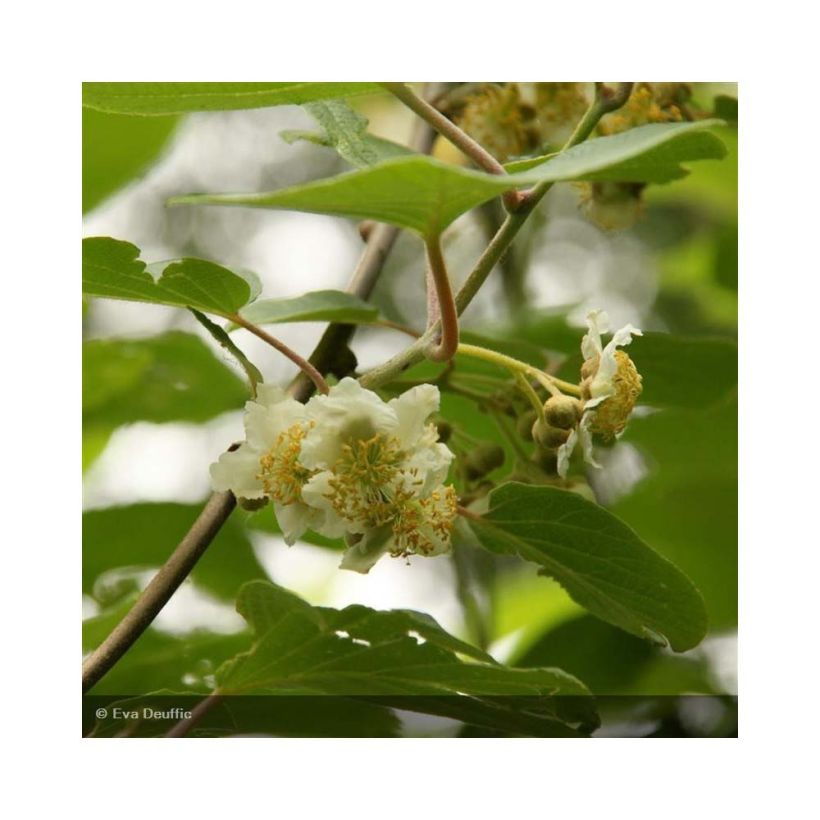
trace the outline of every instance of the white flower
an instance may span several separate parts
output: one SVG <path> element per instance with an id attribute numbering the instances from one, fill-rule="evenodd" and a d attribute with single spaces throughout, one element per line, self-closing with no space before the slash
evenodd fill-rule
<path id="1" fill-rule="evenodd" d="M 616 393 L 614 379 L 619 368 L 616 352 L 617 348 L 630 344 L 633 336 L 642 336 L 642 331 L 629 324 L 616 331 L 609 343 L 603 348 L 601 334 L 609 331 L 609 319 L 606 311 L 594 310 L 587 315 L 588 333 L 582 338 L 581 349 L 585 362 L 597 362 L 598 366 L 588 386 L 590 397 L 585 404 L 585 409 L 591 409 Z"/>
<path id="2" fill-rule="evenodd" d="M 303 441 L 300 462 L 314 473 L 302 490 L 306 503 L 326 514 L 320 533 L 334 538 L 344 533 L 363 536 L 351 543 L 341 567 L 366 572 L 383 553 L 434 555 L 449 548 L 449 531 L 455 511 L 455 491 L 443 486 L 453 455 L 445 445 L 438 442 L 436 427 L 427 421 L 439 406 L 439 391 L 432 385 L 419 385 L 387 403 L 349 377 L 331 389 L 329 396 L 317 396 L 309 402 L 314 425 Z"/>
<path id="3" fill-rule="evenodd" d="M 605 438 L 612 438 L 622 431 L 641 390 L 641 378 L 630 358 L 617 348 L 630 344 L 633 336 L 642 336 L 642 331 L 629 324 L 616 331 L 609 343 L 604 347 L 600 335 L 610 330 L 607 312 L 596 310 L 587 315 L 588 333 L 582 338 L 581 349 L 585 361 L 582 370 L 582 392 L 584 400 L 584 411 L 578 426 L 571 431 L 567 441 L 558 450 L 558 472 L 561 477 L 566 477 L 568 471 L 570 458 L 577 443 L 581 443 L 585 461 L 591 465 L 600 468 L 593 455 L 592 442 L 592 432 L 599 433 Z"/>
<path id="4" fill-rule="evenodd" d="M 428 419 L 439 407 L 439 390 L 431 385 L 420 385 L 387 402 L 352 378 L 345 378 L 325 396 L 315 396 L 304 406 L 277 388 L 262 386 L 258 398 L 246 405 L 245 425 L 247 440 L 234 452 L 224 454 L 210 469 L 215 490 L 232 490 L 236 496 L 251 499 L 272 498 L 277 519 L 289 545 L 309 529 L 330 537 L 346 536 L 349 546 L 341 566 L 366 573 L 385 551 L 397 555 L 419 554 L 434 555 L 449 549 L 451 526 L 456 513 L 455 489 L 443 485 L 453 457 Z"/>
<path id="5" fill-rule="evenodd" d="M 301 442 L 312 424 L 307 407 L 290 397 L 278 386 L 260 384 L 257 399 L 247 402 L 244 420 L 246 439 L 236 451 L 224 453 L 210 468 L 213 489 L 220 491 L 231 491 L 239 498 L 255 499 L 272 498 L 277 519 L 287 543 L 292 544 L 308 529 L 323 526 L 324 513 L 312 509 L 302 502 L 301 491 L 310 474 L 298 462 Z"/>

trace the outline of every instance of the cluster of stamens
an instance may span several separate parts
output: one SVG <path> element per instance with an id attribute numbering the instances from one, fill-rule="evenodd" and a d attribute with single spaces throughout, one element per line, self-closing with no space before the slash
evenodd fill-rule
<path id="1" fill-rule="evenodd" d="M 392 554 L 397 557 L 404 557 L 410 554 L 429 554 L 437 552 L 439 544 L 449 540 L 458 506 L 456 491 L 451 485 L 434 490 L 428 497 L 415 498 L 411 493 L 402 492 L 397 500 L 392 527 L 395 544 Z"/>
<path id="2" fill-rule="evenodd" d="M 300 501 L 303 486 L 314 475 L 314 471 L 309 470 L 299 463 L 302 441 L 315 423 L 311 422 L 306 424 L 298 423 L 280 433 L 274 444 L 259 460 L 260 470 L 256 477 L 262 482 L 264 492 L 274 500 L 286 505 Z"/>
<path id="3" fill-rule="evenodd" d="M 622 350 L 617 350 L 614 354 L 617 364 L 617 369 L 612 379 L 614 393 L 602 403 L 595 407 L 589 425 L 590 432 L 600 435 L 606 441 L 611 441 L 625 429 L 631 413 L 642 391 L 642 378 L 628 354 Z M 582 395 L 587 400 L 591 398 L 589 390 L 591 382 L 599 368 L 600 357 L 595 357 L 584 362 L 581 372 L 583 380 L 581 384 Z"/>

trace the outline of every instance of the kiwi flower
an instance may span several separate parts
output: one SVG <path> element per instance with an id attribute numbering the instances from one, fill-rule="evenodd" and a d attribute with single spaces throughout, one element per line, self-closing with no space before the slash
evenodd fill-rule
<path id="1" fill-rule="evenodd" d="M 457 504 L 453 487 L 444 485 L 453 454 L 439 441 L 436 427 L 428 421 L 439 405 L 438 388 L 422 384 L 387 402 L 351 378 L 345 378 L 325 396 L 314 396 L 305 406 L 286 396 L 281 389 L 265 387 L 256 400 L 248 403 L 245 418 L 246 440 L 235 452 L 223 454 L 210 470 L 214 487 L 248 499 L 270 499 L 287 543 L 292 544 L 309 529 L 331 538 L 345 537 L 348 544 L 341 567 L 366 573 L 385 552 L 401 557 L 412 554 L 433 555 L 448 551 Z"/>
<path id="2" fill-rule="evenodd" d="M 633 336 L 642 336 L 642 331 L 629 324 L 615 332 L 611 340 L 604 346 L 600 335 L 610 330 L 607 312 L 596 310 L 587 315 L 588 333 L 582 338 L 581 349 L 584 360 L 581 370 L 581 392 L 585 410 L 577 427 L 571 431 L 566 443 L 558 449 L 558 472 L 563 478 L 567 474 L 570 457 L 577 443 L 581 443 L 586 461 L 597 468 L 592 449 L 592 434 L 598 434 L 607 442 L 620 435 L 625 428 L 629 417 L 642 390 L 642 379 L 630 357 L 620 348 L 631 343 Z"/>

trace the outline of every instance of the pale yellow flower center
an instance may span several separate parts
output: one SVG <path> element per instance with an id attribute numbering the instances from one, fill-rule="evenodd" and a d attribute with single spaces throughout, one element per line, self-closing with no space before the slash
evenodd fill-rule
<path id="1" fill-rule="evenodd" d="M 286 505 L 300 501 L 303 486 L 315 474 L 298 462 L 303 439 L 315 422 L 305 425 L 298 423 L 279 434 L 274 444 L 260 459 L 260 471 L 256 478 L 262 482 L 265 493 L 274 500 Z"/>
<path id="2" fill-rule="evenodd" d="M 396 438 L 380 432 L 368 439 L 353 439 L 342 445 L 341 455 L 332 468 L 333 477 L 329 482 L 331 490 L 328 496 L 336 513 L 347 520 L 365 523 L 369 527 L 379 526 L 390 520 L 393 514 L 394 485 L 407 456 Z"/>
<path id="3" fill-rule="evenodd" d="M 405 556 L 409 554 L 427 554 L 435 552 L 442 542 L 448 542 L 451 535 L 454 520 L 457 513 L 457 494 L 452 486 L 443 486 L 424 498 L 415 498 L 408 493 L 396 506 L 396 512 L 392 527 L 395 540 L 395 549 L 391 551 L 394 556 Z"/>

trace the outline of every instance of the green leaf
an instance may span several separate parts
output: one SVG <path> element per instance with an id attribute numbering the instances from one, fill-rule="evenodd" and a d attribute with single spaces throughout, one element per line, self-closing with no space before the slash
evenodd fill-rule
<path id="1" fill-rule="evenodd" d="M 265 83 L 139 82 L 95 83 L 83 83 L 83 105 L 97 110 L 123 114 L 143 115 L 179 114 L 188 112 L 245 109 L 292 104 L 300 104 L 323 99 L 361 95 L 382 90 L 378 83 L 316 83 L 294 82 Z"/>
<path id="2" fill-rule="evenodd" d="M 250 194 L 197 194 L 172 198 L 168 204 L 207 204 L 295 210 L 339 215 L 359 219 L 373 219 L 411 229 L 427 238 L 439 234 L 460 215 L 506 190 L 546 181 L 590 179 L 666 181 L 685 175 L 680 161 L 723 156 L 724 148 L 719 138 L 703 130 L 715 124 L 715 120 L 695 123 L 651 125 L 577 146 L 525 172 L 502 177 L 445 164 L 426 156 L 397 157 L 357 171 L 273 192 Z"/>
<path id="3" fill-rule="evenodd" d="M 738 120 L 738 98 L 727 95 L 717 95 L 714 100 L 714 116 L 722 120 L 736 124 Z"/>
<path id="4" fill-rule="evenodd" d="M 228 411 L 241 408 L 247 399 L 247 391 L 241 380 L 216 357 L 202 340 L 193 335 L 177 331 L 172 331 L 155 337 L 131 340 L 111 339 L 86 341 L 83 345 L 83 421 L 85 427 L 110 430 L 122 424 L 141 420 L 159 423 L 175 421 L 202 422 Z"/>
<path id="5" fill-rule="evenodd" d="M 552 487 L 508 483 L 494 490 L 489 497 L 489 512 L 473 523 L 482 546 L 493 552 L 514 554 L 540 565 L 544 572 L 559 582 L 576 602 L 598 617 L 636 635 L 658 642 L 666 642 L 678 652 L 696 646 L 705 635 L 707 622 L 703 600 L 695 587 L 677 568 L 650 548 L 625 524 L 606 510 L 574 493 Z"/>
<path id="6" fill-rule="evenodd" d="M 241 589 L 236 608 L 253 628 L 256 638 L 253 648 L 224 665 L 217 674 L 219 690 L 228 694 L 260 692 L 406 697 L 411 696 L 449 696 L 446 701 L 482 701 L 482 696 L 499 695 L 538 698 L 540 710 L 561 721 L 573 713 L 578 722 L 578 696 L 584 701 L 581 722 L 590 725 L 596 721 L 584 685 L 557 669 L 512 670 L 495 663 L 490 656 L 444 632 L 432 618 L 421 613 L 399 610 L 382 612 L 356 605 L 339 610 L 311 606 L 286 590 L 266 582 L 251 582 Z M 475 660 L 469 663 L 458 660 L 457 653 Z M 562 696 L 573 696 L 562 705 Z"/>
<path id="7" fill-rule="evenodd" d="M 512 180 L 445 164 L 426 156 L 412 155 L 393 159 L 359 170 L 269 193 L 222 195 L 197 194 L 172 198 L 168 204 L 194 204 L 227 205 L 304 211 L 345 216 L 357 219 L 373 219 L 411 229 L 424 236 L 433 236 L 439 233 L 460 215 L 515 185 Z"/>
<path id="8" fill-rule="evenodd" d="M 590 140 L 561 153 L 519 161 L 506 166 L 508 171 L 521 177 L 527 171 L 543 180 L 570 180 L 648 182 L 662 183 L 683 177 L 688 173 L 680 163 L 696 160 L 722 158 L 727 152 L 720 138 L 706 130 L 722 124 L 720 120 L 703 120 L 698 122 L 653 124 L 641 126 L 616 135 Z"/>
<path id="9" fill-rule="evenodd" d="M 613 511 L 648 538 L 656 549 L 682 569 L 697 585 L 705 600 L 710 624 L 713 630 L 733 629 L 737 624 L 738 582 L 737 405 L 735 396 L 706 409 L 670 409 L 630 421 L 625 440 L 643 454 L 649 472 L 630 493 L 612 504 Z"/>
<path id="10" fill-rule="evenodd" d="M 735 340 L 723 338 L 683 337 L 664 333 L 648 332 L 642 337 L 636 337 L 628 350 L 643 378 L 643 392 L 640 399 L 641 403 L 656 406 L 702 407 L 717 403 L 737 390 L 738 349 Z"/>
<path id="11" fill-rule="evenodd" d="M 324 102 L 309 103 L 305 107 L 323 128 L 323 133 L 318 135 L 301 132 L 283 132 L 282 137 L 291 143 L 296 139 L 303 139 L 335 149 L 340 156 L 356 168 L 363 168 L 394 157 L 412 154 L 409 148 L 366 132 L 368 120 L 341 100 L 331 100 Z"/>
<path id="12" fill-rule="evenodd" d="M 561 664 L 562 668 L 583 679 L 596 696 L 632 694 L 639 695 L 712 693 L 714 688 L 709 681 L 707 664 L 704 657 L 679 656 L 670 654 L 589 615 L 580 615 L 564 621 L 546 632 L 519 657 L 512 662 L 517 666 L 539 666 L 546 662 Z M 641 686 L 641 682 L 653 677 L 656 681 L 662 667 L 670 683 L 662 692 L 658 688 Z"/>
<path id="13" fill-rule="evenodd" d="M 165 562 L 201 512 L 201 506 L 169 503 L 145 503 L 89 511 L 83 514 L 83 593 L 94 595 L 96 583 L 103 574 L 124 568 L 157 568 Z M 246 581 L 265 577 L 265 572 L 257 561 L 251 545 L 239 519 L 231 518 L 225 523 L 192 572 L 193 580 L 211 593 L 225 600 L 231 600 Z M 111 598 L 98 588 L 96 592 L 106 599 Z"/>
<path id="14" fill-rule="evenodd" d="M 204 314 L 190 307 L 191 312 L 196 319 L 223 348 L 229 352 L 243 369 L 249 381 L 252 396 L 256 397 L 258 385 L 263 382 L 263 376 L 259 370 L 247 357 L 244 353 L 235 343 L 224 328 L 208 319 Z"/>
<path id="15" fill-rule="evenodd" d="M 176 117 L 161 117 L 137 120 L 133 118 L 99 112 L 85 107 L 82 113 L 82 137 L 83 147 L 82 170 L 82 201 L 83 213 L 87 212 L 145 170 L 158 156 L 166 144 L 178 121 Z"/>
<path id="16" fill-rule="evenodd" d="M 83 292 L 88 295 L 193 308 L 229 317 L 255 297 L 258 283 L 209 261 L 189 258 L 158 263 L 148 266 L 139 258 L 140 250 L 130 243 L 106 237 L 96 237 L 83 239 Z"/>
<path id="17" fill-rule="evenodd" d="M 353 294 L 334 290 L 313 291 L 293 298 L 259 300 L 244 308 L 239 312 L 244 318 L 257 325 L 296 322 L 318 321 L 347 323 L 351 324 L 370 323 L 378 319 L 379 314 L 378 309 Z"/>

